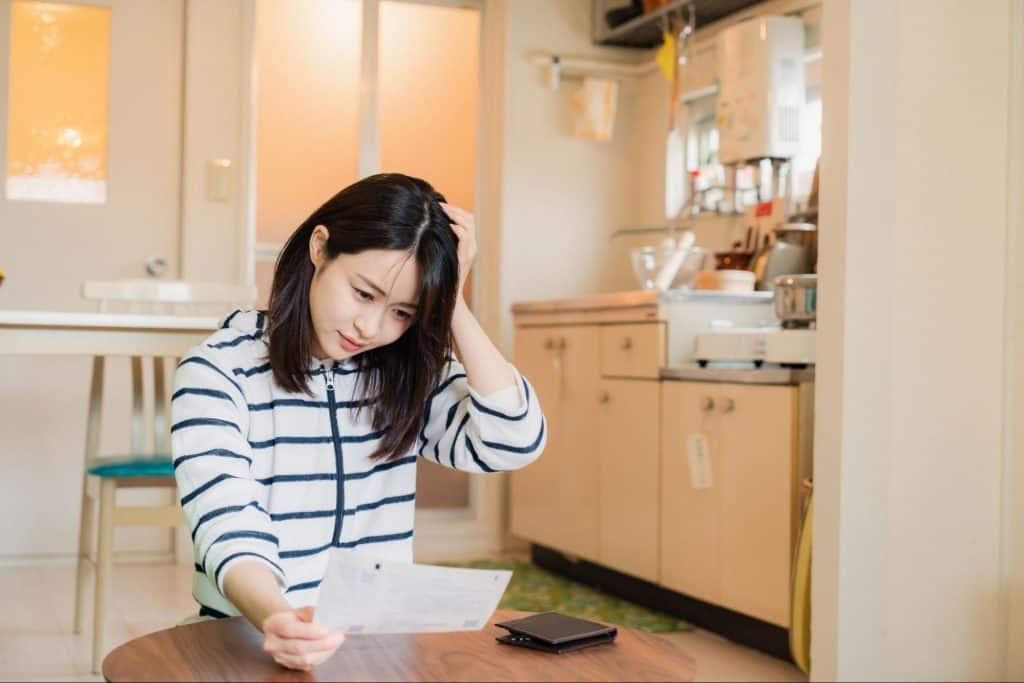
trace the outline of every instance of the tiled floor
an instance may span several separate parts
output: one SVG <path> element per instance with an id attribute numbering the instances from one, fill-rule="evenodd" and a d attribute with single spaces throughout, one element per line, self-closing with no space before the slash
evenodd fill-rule
<path id="1" fill-rule="evenodd" d="M 86 627 L 81 635 L 72 634 L 74 572 L 71 566 L 0 567 L 0 601 L 4 617 L 0 622 L 0 680 L 101 681 L 102 677 L 90 675 L 91 613 L 87 614 Z M 196 611 L 190 593 L 192 567 L 179 565 L 121 564 L 115 568 L 115 588 L 107 632 L 107 648 L 147 633 L 169 627 Z M 730 642 L 710 633 L 699 630 L 662 636 L 677 643 L 697 661 L 697 681 L 806 681 L 805 677 L 792 665 Z"/>

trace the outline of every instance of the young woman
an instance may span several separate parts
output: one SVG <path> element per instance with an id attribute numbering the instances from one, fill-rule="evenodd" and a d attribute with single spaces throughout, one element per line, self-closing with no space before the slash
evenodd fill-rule
<path id="1" fill-rule="evenodd" d="M 354 548 L 385 558 L 411 561 L 417 459 L 471 472 L 493 472 L 521 468 L 539 456 L 546 442 L 546 424 L 532 387 L 491 343 L 461 295 L 476 249 L 472 215 L 450 205 L 425 181 L 397 174 L 371 176 L 342 190 L 310 216 L 291 236 L 277 260 L 268 311 L 236 311 L 225 320 L 223 327 L 183 359 L 178 368 L 172 402 L 172 449 L 181 502 L 192 531 L 196 561 L 193 591 L 202 616 L 244 615 L 265 634 L 264 648 L 286 668 L 309 669 L 327 659 L 345 638 L 312 622 L 312 612 L 331 548 Z"/>

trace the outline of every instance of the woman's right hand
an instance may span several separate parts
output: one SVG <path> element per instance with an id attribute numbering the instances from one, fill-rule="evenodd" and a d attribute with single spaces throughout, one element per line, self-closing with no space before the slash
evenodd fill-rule
<path id="1" fill-rule="evenodd" d="M 310 606 L 292 610 L 277 612 L 266 618 L 261 625 L 265 637 L 263 648 L 279 664 L 290 669 L 309 671 L 329 659 L 344 641 L 345 635 L 340 631 L 329 631 L 323 626 L 313 622 L 314 608 Z"/>

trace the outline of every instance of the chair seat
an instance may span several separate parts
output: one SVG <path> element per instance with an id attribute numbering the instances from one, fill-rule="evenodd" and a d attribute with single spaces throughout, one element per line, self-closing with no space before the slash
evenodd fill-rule
<path id="1" fill-rule="evenodd" d="M 174 471 L 171 456 L 163 454 L 131 454 L 127 455 L 96 458 L 90 459 L 86 469 L 89 474 L 97 477 L 106 478 L 155 477 L 174 477 Z"/>

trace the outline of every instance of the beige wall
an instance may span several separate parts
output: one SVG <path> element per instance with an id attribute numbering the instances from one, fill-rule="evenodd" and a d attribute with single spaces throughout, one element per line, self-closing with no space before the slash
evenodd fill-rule
<path id="1" fill-rule="evenodd" d="M 244 175 L 247 151 L 246 130 L 243 124 L 249 92 L 246 84 L 249 20 L 245 0 L 189 0 L 187 7 L 187 45 L 185 71 L 184 141 L 182 182 L 181 277 L 188 280 L 241 283 L 246 281 Z M 210 201 L 206 194 L 207 162 L 213 159 L 230 159 L 230 195 L 226 201 Z"/>
<path id="2" fill-rule="evenodd" d="M 1008 245 L 1007 175 L 1010 0 L 983 3 L 827 0 L 824 7 L 825 147 L 822 160 L 821 300 L 815 457 L 816 508 L 813 588 L 812 673 L 815 680 L 996 679 L 1005 674 L 1005 621 L 1002 564 L 1005 351 L 1007 274 L 1002 259 Z"/>
<path id="3" fill-rule="evenodd" d="M 621 85 L 613 139 L 605 144 L 572 138 L 571 96 L 579 81 L 564 81 L 558 92 L 546 89 L 544 71 L 524 59 L 529 51 L 553 51 L 567 56 L 638 59 L 637 53 L 591 46 L 589 32 L 589 0 L 516 0 L 506 3 L 504 158 L 502 175 L 501 255 L 500 283 L 504 346 L 511 349 L 510 304 L 516 301 L 580 295 L 592 292 L 632 287 L 627 268 L 617 267 L 608 238 L 613 230 L 641 219 L 663 208 L 662 180 L 653 170 L 664 165 L 658 145 L 668 109 L 657 94 L 659 76 L 651 76 L 652 88 L 645 88 L 643 82 L 625 81 Z"/>

